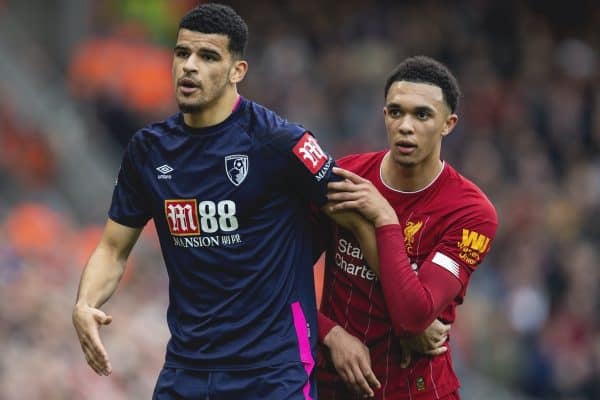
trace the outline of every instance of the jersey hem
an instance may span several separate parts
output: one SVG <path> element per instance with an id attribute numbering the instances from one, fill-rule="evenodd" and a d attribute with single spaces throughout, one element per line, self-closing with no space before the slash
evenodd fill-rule
<path id="1" fill-rule="evenodd" d="M 233 365 L 218 365 L 204 366 L 192 365 L 184 363 L 171 361 L 166 361 L 163 367 L 196 371 L 248 371 L 269 368 L 276 368 L 291 365 L 297 365 L 301 366 L 305 365 L 301 361 L 293 362 L 287 362 L 275 364 L 263 363 L 255 364 Z"/>

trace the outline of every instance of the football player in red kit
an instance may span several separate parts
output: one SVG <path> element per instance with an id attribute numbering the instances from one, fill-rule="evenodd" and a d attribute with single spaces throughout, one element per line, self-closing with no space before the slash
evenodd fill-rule
<path id="1" fill-rule="evenodd" d="M 390 148 L 380 152 L 352 155 L 342 158 L 334 172 L 345 180 L 329 183 L 330 212 L 356 210 L 375 226 L 376 242 L 338 226 L 327 250 L 324 286 L 319 324 L 319 337 L 324 349 L 318 374 L 320 398 L 331 400 L 360 398 L 369 393 L 378 399 L 459 399 L 459 381 L 453 369 L 449 343 L 444 344 L 449 350 L 436 356 L 413 354 L 409 366 L 403 365 L 401 339 L 422 333 L 436 318 L 449 325 L 455 320 L 457 306 L 463 302 L 470 277 L 488 252 L 497 228 L 497 217 L 494 207 L 482 191 L 441 158 L 441 140 L 452 131 L 458 120 L 456 113 L 459 91 L 456 79 L 444 65 L 428 57 L 419 56 L 406 59 L 389 76 L 385 89 L 384 119 Z M 345 353 L 352 351 L 351 340 L 358 341 L 368 349 L 371 365 L 341 366 Z M 354 393 L 360 382 L 370 384 L 371 390 Z M 373 265 L 366 264 L 367 257 Z"/>

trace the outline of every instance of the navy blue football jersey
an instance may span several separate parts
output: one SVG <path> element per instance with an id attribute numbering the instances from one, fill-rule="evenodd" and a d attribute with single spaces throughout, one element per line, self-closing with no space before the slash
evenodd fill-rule
<path id="1" fill-rule="evenodd" d="M 169 303 L 167 318 L 171 336 L 167 349 L 166 366 L 202 370 L 247 369 L 293 362 L 303 362 L 309 375 L 314 364 L 317 329 L 309 212 L 311 204 L 318 206 L 325 204 L 327 184 L 332 177 L 333 158 L 321 149 L 312 135 L 301 126 L 287 122 L 272 111 L 243 98 L 236 110 L 223 122 L 211 127 L 195 129 L 185 126 L 181 112 L 137 132 L 126 149 L 109 213 L 111 220 L 130 227 L 142 227 L 150 218 L 154 219 L 169 277 Z"/>

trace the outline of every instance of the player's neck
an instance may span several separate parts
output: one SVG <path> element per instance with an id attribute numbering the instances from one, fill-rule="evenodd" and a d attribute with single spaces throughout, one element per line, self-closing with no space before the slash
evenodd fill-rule
<path id="1" fill-rule="evenodd" d="M 443 168 L 444 164 L 439 158 L 434 159 L 429 162 L 412 165 L 402 165 L 394 161 L 389 151 L 383 158 L 381 168 L 381 177 L 386 185 L 396 190 L 406 192 L 414 192 L 422 190 L 431 184 L 440 174 Z"/>
<path id="2" fill-rule="evenodd" d="M 232 90 L 228 90 L 217 100 L 203 109 L 193 113 L 184 113 L 183 116 L 185 124 L 190 127 L 195 128 L 203 128 L 216 125 L 222 122 L 230 116 L 238 100 L 239 96 L 235 88 Z"/>

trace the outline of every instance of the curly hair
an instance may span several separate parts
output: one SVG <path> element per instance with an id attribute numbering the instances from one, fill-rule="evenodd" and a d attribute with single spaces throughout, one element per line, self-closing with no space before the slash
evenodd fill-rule
<path id="1" fill-rule="evenodd" d="M 181 18 L 179 29 L 184 29 L 209 34 L 223 34 L 229 38 L 229 44 L 228 49 L 233 55 L 241 58 L 244 53 L 247 41 L 248 33 L 248 27 L 244 20 L 230 7 L 226 5 L 215 3 L 207 3 L 199 6 L 191 10 Z"/>
<path id="2" fill-rule="evenodd" d="M 394 82 L 401 81 L 430 84 L 441 88 L 445 102 L 453 113 L 457 110 L 460 93 L 460 89 L 456 78 L 444 64 L 432 58 L 425 56 L 414 56 L 406 59 L 396 66 L 389 76 L 385 86 L 385 96 L 387 96 L 389 89 Z"/>

